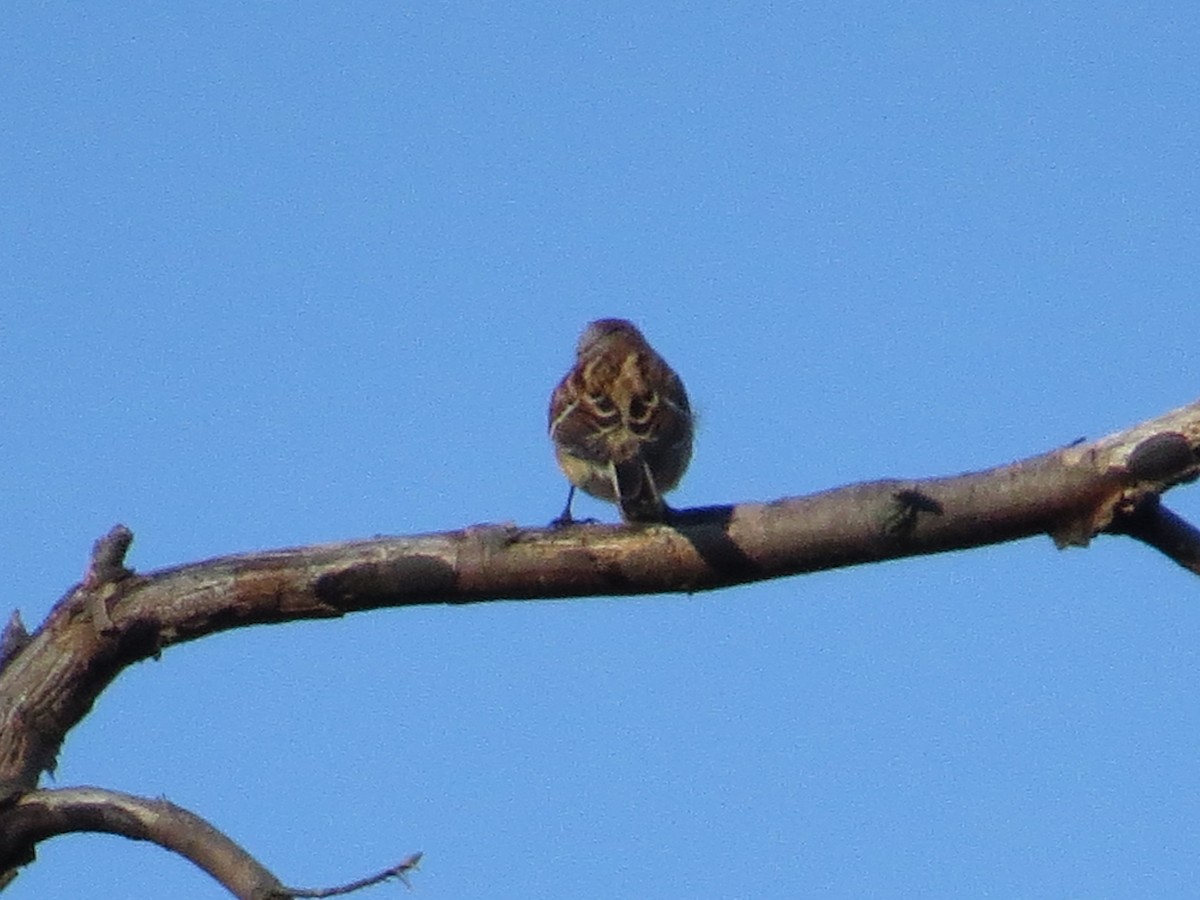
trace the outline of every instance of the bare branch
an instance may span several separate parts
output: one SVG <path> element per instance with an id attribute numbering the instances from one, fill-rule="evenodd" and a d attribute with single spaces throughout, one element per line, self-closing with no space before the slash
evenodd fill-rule
<path id="1" fill-rule="evenodd" d="M 866 482 L 804 497 L 676 512 L 669 525 L 542 528 L 484 525 L 451 532 L 353 542 L 220 558 L 138 576 L 120 562 L 131 535 L 119 526 L 98 544 L 88 578 L 60 602 L 26 648 L 0 672 L 0 796 L 34 788 L 41 771 L 52 768 L 60 742 L 120 670 L 171 645 L 235 627 L 325 617 L 380 607 L 520 599 L 692 592 L 854 564 L 960 549 L 1049 533 L 1060 546 L 1085 544 L 1147 498 L 1200 475 L 1200 401 L 1120 433 L 990 470 L 944 478 Z"/>
<path id="2" fill-rule="evenodd" d="M 123 564 L 133 534 L 119 525 L 97 543 L 85 579 L 67 593 L 28 642 L 14 629 L 16 644 L 0 673 L 0 838 L 13 832 L 8 820 L 26 801 L 43 771 L 52 770 L 61 741 L 123 668 L 172 645 L 241 626 L 328 617 L 382 607 L 436 603 L 692 592 L 873 561 L 942 552 L 1048 533 L 1060 547 L 1085 544 L 1102 532 L 1126 534 L 1149 543 L 1199 575 L 1196 530 L 1156 503 L 1165 490 L 1200 477 L 1200 400 L 1122 432 L 989 470 L 944 478 L 871 481 L 803 497 L 674 512 L 669 524 L 618 526 L 583 524 L 553 529 L 486 524 L 450 532 L 344 543 L 226 557 L 137 576 Z M 19 859 L 12 843 L 0 839 L 0 858 Z"/>
<path id="3" fill-rule="evenodd" d="M 22 796 L 0 818 L 0 846 L 5 854 L 0 860 L 0 870 L 11 870 L 32 860 L 36 844 L 55 835 L 80 831 L 112 833 L 132 839 L 149 841 L 184 857 L 209 874 L 236 896 L 245 900 L 262 900 L 283 895 L 284 888 L 276 878 L 234 841 L 194 814 L 163 799 L 148 799 L 94 787 L 76 787 L 62 789 L 33 791 Z"/>
<path id="4" fill-rule="evenodd" d="M 409 856 L 396 865 L 374 875 L 341 886 L 324 889 L 309 889 L 283 888 L 280 898 L 325 898 L 344 895 L 396 878 L 409 887 L 411 887 L 407 877 L 409 873 L 416 870 L 423 854 L 418 852 Z"/>
<path id="5" fill-rule="evenodd" d="M 1200 530 L 1161 504 L 1158 497 L 1154 495 L 1129 514 L 1118 518 L 1109 529 L 1112 533 L 1128 535 L 1158 550 L 1191 572 L 1200 575 Z"/>

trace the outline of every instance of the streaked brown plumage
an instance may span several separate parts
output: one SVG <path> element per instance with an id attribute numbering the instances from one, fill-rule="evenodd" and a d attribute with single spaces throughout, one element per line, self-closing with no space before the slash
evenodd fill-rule
<path id="1" fill-rule="evenodd" d="M 632 323 L 621 319 L 600 319 L 588 325 L 578 341 L 576 363 L 551 394 L 549 430 L 559 464 L 572 486 L 561 522 L 571 522 L 570 506 L 576 486 L 596 497 L 618 504 L 626 522 L 663 522 L 669 511 L 661 496 L 678 484 L 688 465 L 692 453 L 693 423 L 688 398 L 681 380 Z"/>

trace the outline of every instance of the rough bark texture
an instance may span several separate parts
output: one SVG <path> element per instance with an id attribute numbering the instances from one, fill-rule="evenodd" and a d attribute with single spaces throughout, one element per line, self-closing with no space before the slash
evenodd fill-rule
<path id="1" fill-rule="evenodd" d="M 367 540 L 220 558 L 140 575 L 122 564 L 133 534 L 120 525 L 96 543 L 86 578 L 63 597 L 32 636 L 14 616 L 0 644 L 0 870 L 29 861 L 35 841 L 65 830 L 111 823 L 77 814 L 64 815 L 53 828 L 30 828 L 30 804 L 50 793 L 36 790 L 41 773 L 52 770 L 61 741 L 123 668 L 175 644 L 245 625 L 337 616 L 366 609 L 417 604 L 689 592 L 886 559 L 948 551 L 1048 533 L 1059 546 L 1084 545 L 1102 531 L 1139 538 L 1200 575 L 1200 532 L 1159 504 L 1163 491 L 1200 476 L 1200 401 L 1120 433 L 989 470 L 945 478 L 873 481 L 797 498 L 678 511 L 668 525 L 620 526 L 580 524 L 556 529 L 485 524 L 445 533 Z M 249 874 L 234 891 L 259 888 Z M 118 832 L 142 838 L 132 825 Z"/>

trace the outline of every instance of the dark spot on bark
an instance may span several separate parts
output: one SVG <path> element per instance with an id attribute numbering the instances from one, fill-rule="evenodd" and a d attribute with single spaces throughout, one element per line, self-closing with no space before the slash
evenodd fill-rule
<path id="1" fill-rule="evenodd" d="M 1163 432 L 1149 437 L 1136 446 L 1129 456 L 1127 466 L 1130 474 L 1140 479 L 1152 480 L 1168 476 L 1195 463 L 1190 444 L 1185 436 L 1176 432 Z"/>
<path id="2" fill-rule="evenodd" d="M 348 611 L 409 603 L 421 603 L 453 600 L 456 581 L 454 569 L 440 558 L 415 556 L 391 561 L 366 563 L 322 576 L 315 585 L 315 592 L 320 601 L 336 608 Z"/>

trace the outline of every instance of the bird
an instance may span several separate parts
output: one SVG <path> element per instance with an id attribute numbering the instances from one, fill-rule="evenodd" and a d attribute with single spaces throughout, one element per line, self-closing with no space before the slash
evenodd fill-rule
<path id="1" fill-rule="evenodd" d="M 678 485 L 691 460 L 694 428 L 693 416 L 682 380 L 648 342 L 636 326 L 625 319 L 607 318 L 590 322 L 578 339 L 575 363 L 552 392 L 548 414 L 550 434 L 558 464 L 571 484 L 565 508 L 554 524 L 571 524 L 571 503 L 576 489 L 617 504 L 625 522 L 665 522 L 672 512 L 661 496 Z"/>

